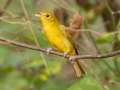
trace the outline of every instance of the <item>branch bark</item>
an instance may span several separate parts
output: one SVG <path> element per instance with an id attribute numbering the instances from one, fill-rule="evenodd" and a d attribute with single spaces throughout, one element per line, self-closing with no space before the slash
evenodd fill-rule
<path id="1" fill-rule="evenodd" d="M 64 57 L 68 59 L 73 60 L 73 61 L 77 59 L 83 59 L 81 60 L 85 59 L 83 60 L 90 59 L 99 59 L 112 57 L 120 55 L 120 50 L 116 50 L 118 51 L 115 51 L 103 54 L 90 55 L 86 54 L 88 55 L 78 55 L 74 56 L 66 55 L 65 57 L 64 53 L 62 53 L 55 51 L 50 51 L 49 54 L 51 54 L 59 56 Z M 31 49 L 37 51 L 43 52 L 44 53 L 48 53 L 48 51 L 46 49 L 40 48 L 36 46 L 31 45 L 19 42 L 11 40 L 1 37 L 0 36 L 0 41 L 4 42 L 5 43 L 9 43 L 5 45 L 7 45 L 11 44 L 12 45 L 24 48 Z"/>

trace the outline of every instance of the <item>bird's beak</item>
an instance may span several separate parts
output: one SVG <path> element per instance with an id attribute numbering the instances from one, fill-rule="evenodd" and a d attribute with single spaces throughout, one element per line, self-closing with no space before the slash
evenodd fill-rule
<path id="1" fill-rule="evenodd" d="M 41 13 L 42 12 L 39 12 L 35 14 L 36 17 L 40 17 Z"/>

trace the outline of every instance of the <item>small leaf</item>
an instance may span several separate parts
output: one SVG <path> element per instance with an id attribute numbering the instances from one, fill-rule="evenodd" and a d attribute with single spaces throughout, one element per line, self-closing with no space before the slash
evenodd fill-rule
<path id="1" fill-rule="evenodd" d="M 104 44 L 108 43 L 112 43 L 115 33 L 107 33 L 105 34 L 104 34 L 101 36 L 97 38 L 97 43 Z"/>

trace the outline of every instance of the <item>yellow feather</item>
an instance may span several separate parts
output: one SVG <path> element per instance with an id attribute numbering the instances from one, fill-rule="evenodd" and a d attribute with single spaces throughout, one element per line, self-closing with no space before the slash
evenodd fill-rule
<path id="1" fill-rule="evenodd" d="M 75 50 L 74 46 L 68 38 L 66 33 L 65 32 L 64 27 L 61 27 L 60 23 L 59 22 L 56 17 L 55 17 L 53 13 L 49 12 L 41 12 L 36 16 L 38 16 L 43 26 L 43 29 L 46 37 L 50 43 L 52 45 L 53 45 L 54 48 L 58 49 L 58 51 L 62 52 L 66 52 L 70 55 L 73 55 L 71 56 L 77 55 L 76 48 Z M 77 61 L 73 63 L 73 66 L 78 77 L 80 77 L 82 72 L 84 71 L 82 69 L 81 71 L 81 66 L 79 62 L 80 61 Z"/>

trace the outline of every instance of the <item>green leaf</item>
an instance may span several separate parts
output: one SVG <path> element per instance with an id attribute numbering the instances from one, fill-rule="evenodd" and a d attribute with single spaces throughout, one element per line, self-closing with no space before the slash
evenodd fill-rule
<path id="1" fill-rule="evenodd" d="M 93 78 L 89 76 L 86 76 L 86 77 L 73 84 L 72 86 L 67 89 L 68 90 L 102 90 L 102 88 L 99 82 L 97 81 Z"/>
<path id="2" fill-rule="evenodd" d="M 96 43 L 104 44 L 108 43 L 112 43 L 115 33 L 107 33 L 105 34 L 104 34 L 99 37 L 98 37 L 96 41 L 98 42 Z"/>

